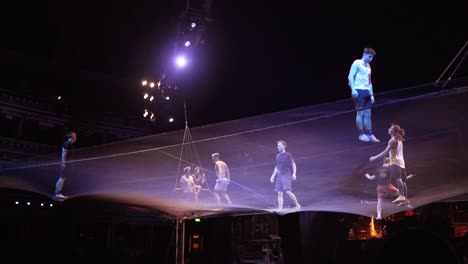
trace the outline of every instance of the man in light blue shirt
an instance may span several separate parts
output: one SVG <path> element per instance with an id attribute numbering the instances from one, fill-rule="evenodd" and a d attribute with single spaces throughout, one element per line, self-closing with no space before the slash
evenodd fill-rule
<path id="1" fill-rule="evenodd" d="M 380 141 L 372 134 L 371 107 L 375 100 L 374 97 L 373 88 L 371 78 L 371 70 L 370 63 L 376 54 L 376 52 L 371 48 L 365 48 L 363 52 L 362 58 L 354 61 L 350 69 L 348 77 L 348 83 L 351 89 L 352 94 L 357 112 L 356 117 L 356 125 L 359 132 L 359 140 L 366 142 L 372 142 L 379 143 Z"/>

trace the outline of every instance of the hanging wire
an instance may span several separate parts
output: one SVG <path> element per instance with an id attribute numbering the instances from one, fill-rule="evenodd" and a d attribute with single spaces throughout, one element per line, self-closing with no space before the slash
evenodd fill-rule
<path id="1" fill-rule="evenodd" d="M 443 72 L 438 78 L 436 81 L 437 85 L 441 80 L 443 76 L 444 76 L 447 71 L 452 65 L 460 55 L 466 48 L 468 44 L 468 39 L 463 46 L 449 64 Z M 444 89 L 446 86 L 451 80 L 453 76 L 460 66 L 465 59 L 468 54 L 468 50 L 466 50 L 464 55 L 462 59 L 460 60 L 455 68 L 452 72 L 448 79 L 444 81 L 442 85 L 441 84 L 441 88 Z"/>
<path id="2" fill-rule="evenodd" d="M 202 176 L 204 173 L 203 167 L 201 165 L 201 161 L 195 146 L 195 142 L 194 142 L 188 125 L 187 110 L 185 96 L 183 92 L 183 102 L 184 110 L 185 126 L 184 135 L 180 153 L 177 173 L 175 182 L 174 191 L 182 189 L 178 186 L 181 169 L 182 160 L 191 162 L 193 160 L 192 156 L 192 152 L 190 150 L 190 146 L 195 154 L 197 163 L 201 170 Z M 209 189 L 208 180 L 204 176 L 205 182 L 203 187 L 202 185 L 202 190 L 208 190 L 211 194 L 211 190 Z M 184 153 L 186 158 L 183 160 Z"/>

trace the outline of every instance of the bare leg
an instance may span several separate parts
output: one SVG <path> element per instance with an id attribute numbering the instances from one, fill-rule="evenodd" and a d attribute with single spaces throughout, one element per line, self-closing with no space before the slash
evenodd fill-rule
<path id="1" fill-rule="evenodd" d="M 365 131 L 371 133 L 372 131 L 371 111 L 371 110 L 372 109 L 365 109 L 364 111 L 363 109 L 364 129 Z"/>
<path id="2" fill-rule="evenodd" d="M 198 196 L 201 190 L 201 186 L 197 185 L 195 186 L 194 187 L 194 191 L 195 199 L 198 200 Z"/>
<path id="3" fill-rule="evenodd" d="M 399 200 L 400 198 L 404 200 L 403 198 L 405 197 L 405 193 L 404 186 L 403 182 L 401 178 L 396 178 L 395 181 L 400 194 L 398 198 Z"/>
<path id="4" fill-rule="evenodd" d="M 287 194 L 294 203 L 297 210 L 298 209 L 302 206 L 298 203 L 296 196 L 290 191 L 286 191 Z"/>
<path id="5" fill-rule="evenodd" d="M 59 178 L 56 183 L 55 188 L 55 194 L 61 194 L 65 179 L 63 178 Z"/>
<path id="6" fill-rule="evenodd" d="M 364 127 L 363 122 L 364 112 L 363 110 L 359 110 L 358 112 L 357 110 L 356 119 L 356 125 L 359 132 L 362 133 L 364 131 Z"/>
<path id="7" fill-rule="evenodd" d="M 214 194 L 217 204 L 220 205 L 221 203 L 221 201 L 219 193 L 216 191 L 215 190 Z"/>
<path id="8" fill-rule="evenodd" d="M 283 209 L 283 192 L 278 192 L 278 201 L 279 211 L 282 211 Z"/>
<path id="9" fill-rule="evenodd" d="M 377 205 L 377 218 L 375 219 L 381 219 L 382 217 L 381 218 L 382 208 L 382 202 L 383 198 L 378 198 Z"/>
<path id="10" fill-rule="evenodd" d="M 223 196 L 231 206 L 232 203 L 229 196 L 226 192 L 223 192 Z"/>

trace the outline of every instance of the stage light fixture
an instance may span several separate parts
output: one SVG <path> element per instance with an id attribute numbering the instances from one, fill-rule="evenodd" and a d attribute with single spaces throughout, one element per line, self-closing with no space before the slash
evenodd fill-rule
<path id="1" fill-rule="evenodd" d="M 147 81 L 145 80 L 142 81 L 142 86 L 146 86 L 147 85 Z"/>

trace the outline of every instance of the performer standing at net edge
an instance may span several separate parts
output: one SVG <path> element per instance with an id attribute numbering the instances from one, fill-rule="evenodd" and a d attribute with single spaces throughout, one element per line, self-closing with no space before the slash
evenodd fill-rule
<path id="1" fill-rule="evenodd" d="M 64 183 L 66 179 L 65 172 L 67 157 L 68 153 L 72 150 L 73 143 L 75 143 L 77 139 L 77 135 L 75 132 L 71 131 L 66 134 L 66 141 L 62 144 L 61 161 L 61 166 L 59 175 L 59 179 L 57 181 L 55 185 L 55 193 L 54 198 L 59 199 L 63 199 L 68 198 L 62 194 L 62 191 Z"/>
<path id="2" fill-rule="evenodd" d="M 276 176 L 276 181 L 275 190 L 278 196 L 278 210 L 280 213 L 283 209 L 283 192 L 285 192 L 295 204 L 295 209 L 299 209 L 302 207 L 297 200 L 296 196 L 292 192 L 292 180 L 296 180 L 296 165 L 293 158 L 292 154 L 285 150 L 287 146 L 285 141 L 280 140 L 277 143 L 278 154 L 276 156 L 276 165 L 273 172 L 269 182 L 274 182 Z"/>
<path id="3" fill-rule="evenodd" d="M 374 98 L 373 87 L 371 77 L 371 70 L 370 63 L 376 54 L 376 52 L 371 48 L 364 48 L 362 58 L 354 61 L 350 69 L 348 77 L 348 83 L 351 89 L 352 94 L 357 112 L 356 115 L 356 125 L 359 132 L 359 140 L 366 142 L 373 141 L 371 142 L 379 143 L 380 141 L 373 135 L 372 130 L 371 107 L 375 100 Z"/>

